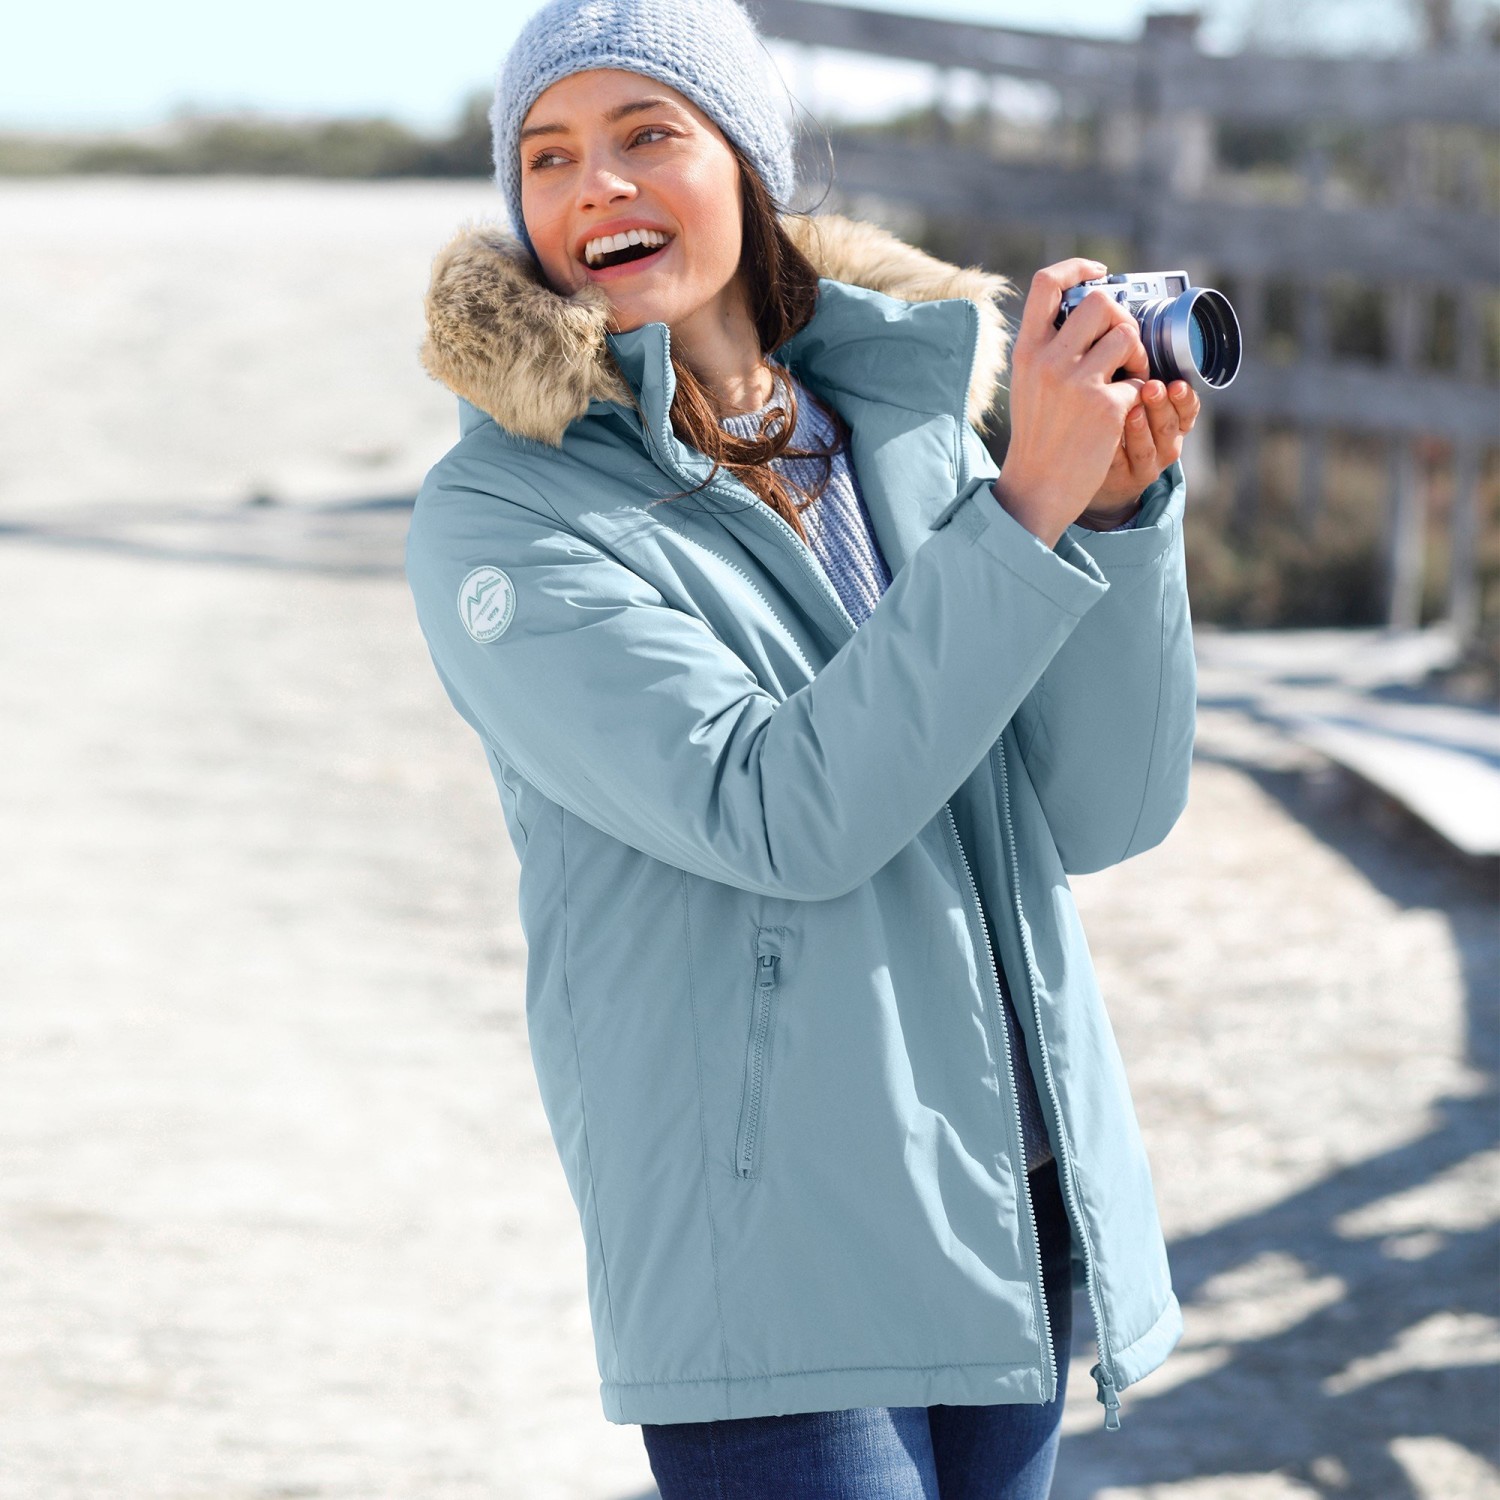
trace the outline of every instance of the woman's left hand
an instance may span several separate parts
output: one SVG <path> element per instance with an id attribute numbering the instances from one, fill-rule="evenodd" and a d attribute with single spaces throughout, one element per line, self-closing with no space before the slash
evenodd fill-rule
<path id="1" fill-rule="evenodd" d="M 1099 527 L 1120 524 L 1133 512 L 1143 491 L 1180 457 L 1185 436 L 1192 429 L 1200 410 L 1200 400 L 1186 381 L 1176 381 L 1169 386 L 1154 378 L 1141 382 L 1141 399 L 1126 418 L 1121 445 L 1116 451 L 1104 483 L 1081 518 Z"/>

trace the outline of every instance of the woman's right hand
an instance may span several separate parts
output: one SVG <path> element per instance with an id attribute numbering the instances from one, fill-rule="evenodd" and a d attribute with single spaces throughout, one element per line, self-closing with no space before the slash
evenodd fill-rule
<path id="1" fill-rule="evenodd" d="M 1051 547 L 1088 506 L 1107 475 L 1129 411 L 1137 404 L 1150 367 L 1135 317 L 1101 292 L 1092 292 L 1072 311 L 1060 329 L 1053 326 L 1065 289 L 1104 275 L 1107 268 L 1099 262 L 1075 257 L 1040 269 L 1033 277 L 1012 349 L 1010 396 L 1011 439 L 994 491 L 1004 509 Z M 1122 368 L 1131 378 L 1114 380 Z"/>

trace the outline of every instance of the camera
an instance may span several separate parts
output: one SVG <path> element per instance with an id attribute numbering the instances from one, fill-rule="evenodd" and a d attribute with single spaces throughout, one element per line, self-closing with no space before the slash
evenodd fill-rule
<path id="1" fill-rule="evenodd" d="M 1100 290 L 1135 317 L 1147 353 L 1150 376 L 1165 383 L 1181 378 L 1200 390 L 1223 389 L 1233 381 L 1240 368 L 1242 343 L 1239 322 L 1229 300 L 1216 290 L 1192 286 L 1185 271 L 1122 273 L 1080 283 L 1064 292 L 1054 327 L 1059 327 L 1091 291 Z"/>

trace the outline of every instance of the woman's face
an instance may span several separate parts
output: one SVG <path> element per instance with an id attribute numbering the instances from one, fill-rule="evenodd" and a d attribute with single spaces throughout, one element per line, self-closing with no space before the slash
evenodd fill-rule
<path id="1" fill-rule="evenodd" d="M 738 165 L 717 125 L 685 96 L 656 79 L 619 69 L 592 69 L 557 80 L 536 99 L 523 122 L 519 147 L 524 221 L 550 288 L 566 296 L 594 280 L 611 300 L 613 331 L 623 332 L 656 320 L 673 327 L 716 303 L 722 310 L 743 293 L 736 276 L 741 256 L 742 231 Z M 594 269 L 584 259 L 591 240 L 633 227 L 648 227 L 669 236 L 666 247 L 637 262 Z"/>

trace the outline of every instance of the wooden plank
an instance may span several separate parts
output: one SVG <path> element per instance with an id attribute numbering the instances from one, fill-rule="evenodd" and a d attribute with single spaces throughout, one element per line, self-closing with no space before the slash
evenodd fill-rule
<path id="1" fill-rule="evenodd" d="M 1405 375 L 1394 368 L 1340 363 L 1280 366 L 1261 364 L 1250 358 L 1233 385 L 1210 398 L 1225 411 L 1302 425 L 1327 426 L 1355 432 L 1429 434 L 1494 441 L 1497 394 L 1493 387 L 1471 385 L 1435 374 Z"/>
<path id="2" fill-rule="evenodd" d="M 1459 850 L 1475 857 L 1500 855 L 1500 713 L 1423 695 L 1419 685 L 1429 672 L 1457 660 L 1461 643 L 1449 626 L 1437 625 L 1420 630 L 1394 631 L 1385 628 L 1238 630 L 1201 626 L 1194 631 L 1200 705 L 1230 704 L 1310 745 L 1397 800 Z M 1400 695 L 1380 691 L 1400 685 Z"/>
<path id="3" fill-rule="evenodd" d="M 954 218 L 975 217 L 999 224 L 1022 224 L 1044 230 L 1053 227 L 1084 233 L 1134 238 L 1139 218 L 1137 183 L 1133 175 L 1099 169 L 1060 170 L 1051 166 L 1000 162 L 980 152 L 956 148 L 940 149 L 893 139 L 864 137 L 833 131 L 828 134 L 834 154 L 836 186 L 849 193 L 876 195 Z M 813 180 L 827 167 L 821 141 L 804 143 L 798 169 Z"/>
<path id="4" fill-rule="evenodd" d="M 1246 52 L 1226 57 L 1195 56 L 1181 71 L 1174 93 L 1174 105 L 1185 109 L 1204 108 L 1223 119 L 1284 124 L 1329 120 L 1375 126 L 1411 120 L 1500 127 L 1500 89 L 1496 85 L 1496 55 L 1481 50 L 1388 57 L 1324 58 L 1288 57 Z"/>
<path id="5" fill-rule="evenodd" d="M 1220 199 L 1182 200 L 1149 196 L 1136 176 L 1113 170 L 1060 168 L 998 161 L 982 152 L 831 132 L 836 185 L 850 192 L 885 196 L 938 214 L 1047 228 L 1058 224 L 1083 232 L 1141 241 L 1144 236 L 1182 247 L 1176 260 L 1196 255 L 1231 273 L 1270 272 L 1307 276 L 1325 273 L 1332 263 L 1347 274 L 1375 279 L 1451 281 L 1460 266 L 1466 281 L 1500 282 L 1500 225 L 1495 216 L 1435 208 L 1391 209 L 1237 203 Z M 827 169 L 820 143 L 804 142 L 798 169 L 815 181 Z"/>
<path id="6" fill-rule="evenodd" d="M 1373 717 L 1372 705 L 1362 704 L 1334 715 L 1291 714 L 1282 721 L 1296 736 L 1396 799 L 1455 847 L 1472 857 L 1500 856 L 1500 738 L 1494 717 L 1467 710 L 1485 730 L 1489 744 L 1485 750 L 1443 741 L 1438 720 L 1419 712 L 1408 714 L 1404 723 L 1390 724 Z"/>
<path id="7" fill-rule="evenodd" d="M 1500 92 L 1495 83 L 1495 55 L 1481 50 L 1398 57 L 1304 58 L 1250 52 L 1212 58 L 1185 47 L 1172 49 L 1169 108 L 1203 111 L 1224 119 L 1286 123 L 1332 119 L 1377 125 L 1413 119 L 1500 127 Z M 803 0 L 755 0 L 755 14 L 764 33 L 789 41 L 1040 80 L 1107 106 L 1129 104 L 1138 94 L 1138 75 L 1151 70 L 1158 58 L 1153 44 L 1109 42 L 1067 35 L 912 16 L 841 4 L 807 3 Z"/>
<path id="8" fill-rule="evenodd" d="M 1044 81 L 1066 91 L 1081 91 L 1097 101 L 1128 105 L 1135 98 L 1134 44 L 914 16 L 841 4 L 805 3 L 801 0 L 754 0 L 753 7 L 762 33 L 788 41 L 854 51 L 943 67 L 958 67 Z"/>

